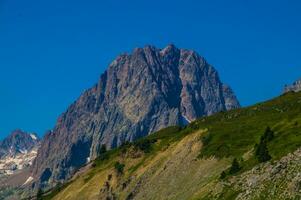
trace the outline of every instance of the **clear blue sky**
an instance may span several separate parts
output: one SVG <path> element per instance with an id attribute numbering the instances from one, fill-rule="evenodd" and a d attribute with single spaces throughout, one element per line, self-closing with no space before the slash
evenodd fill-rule
<path id="1" fill-rule="evenodd" d="M 87 1 L 69 0 L 0 0 L 0 139 L 17 127 L 29 131 L 34 131 L 41 135 L 47 130 L 53 128 L 57 118 L 84 90 L 92 86 L 111 61 L 120 53 L 129 52 L 135 47 L 141 47 L 147 44 L 152 44 L 162 48 L 171 42 L 179 47 L 193 49 L 197 51 L 207 59 L 219 72 L 221 79 L 232 86 L 242 105 L 248 105 L 271 98 L 280 94 L 284 84 L 290 83 L 301 76 L 301 1 L 253 0 L 222 1 L 212 0 L 205 1 L 199 0 L 118 0 L 91 0 Z"/>

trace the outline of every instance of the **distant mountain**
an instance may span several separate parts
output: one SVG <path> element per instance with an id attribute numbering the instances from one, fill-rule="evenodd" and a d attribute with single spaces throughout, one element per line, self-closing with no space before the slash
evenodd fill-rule
<path id="1" fill-rule="evenodd" d="M 38 137 L 35 133 L 26 133 L 19 129 L 14 131 L 6 138 L 0 142 L 0 175 L 8 175 L 12 174 L 17 170 L 22 169 L 31 165 L 33 160 L 36 156 L 38 147 L 40 141 Z"/>
<path id="2" fill-rule="evenodd" d="M 192 50 L 178 49 L 174 45 L 170 45 L 162 50 L 152 46 L 147 46 L 143 48 L 136 48 L 130 55 L 126 54 L 118 56 L 101 76 L 99 82 L 93 87 L 85 92 L 60 116 L 54 129 L 45 135 L 32 169 L 32 175 L 36 181 L 35 186 L 47 187 L 69 178 L 77 169 L 98 156 L 100 149 L 103 144 L 109 149 L 120 145 L 127 141 L 132 141 L 168 126 L 175 125 L 184 125 L 200 117 L 211 115 L 218 112 L 241 107 L 232 90 L 221 82 L 217 72 L 205 59 Z"/>
<path id="3" fill-rule="evenodd" d="M 292 91 L 297 92 L 301 91 L 301 79 L 300 79 L 296 81 L 291 85 L 286 85 L 284 89 L 284 93 Z"/>

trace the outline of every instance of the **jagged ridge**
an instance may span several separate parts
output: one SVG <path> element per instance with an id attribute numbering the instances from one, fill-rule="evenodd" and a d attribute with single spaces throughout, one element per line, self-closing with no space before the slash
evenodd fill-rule
<path id="1" fill-rule="evenodd" d="M 32 173 L 37 182 L 34 186 L 45 187 L 50 186 L 69 178 L 75 171 L 89 160 L 97 157 L 100 148 L 103 143 L 109 148 L 113 148 L 127 141 L 131 141 L 168 126 L 185 124 L 199 117 L 210 115 L 214 113 L 239 107 L 238 101 L 230 88 L 221 83 L 217 71 L 195 52 L 190 50 L 178 49 L 172 44 L 163 49 L 158 49 L 151 46 L 135 49 L 131 55 L 124 54 L 120 56 L 110 64 L 108 69 L 102 74 L 97 85 L 83 93 L 77 101 L 71 105 L 65 113 L 61 115 L 54 129 L 45 136 L 32 169 Z"/>

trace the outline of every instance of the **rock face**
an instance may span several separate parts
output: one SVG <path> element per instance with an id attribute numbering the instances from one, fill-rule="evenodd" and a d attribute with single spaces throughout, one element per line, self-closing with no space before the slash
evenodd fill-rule
<path id="1" fill-rule="evenodd" d="M 297 92 L 301 91 L 301 79 L 300 79 L 296 81 L 291 85 L 285 86 L 284 91 L 284 93 L 291 92 L 289 91 Z"/>
<path id="2" fill-rule="evenodd" d="M 183 125 L 199 117 L 210 115 L 214 113 L 239 107 L 239 104 L 231 89 L 220 81 L 217 71 L 200 56 L 195 51 L 180 49 L 170 45 L 161 50 L 151 46 L 135 49 L 131 55 L 124 54 L 116 58 L 101 76 L 99 82 L 93 87 L 82 94 L 77 101 L 72 104 L 65 113 L 60 116 L 54 129 L 45 135 L 32 169 L 32 173 L 38 186 L 45 187 L 53 185 L 70 177 L 74 171 L 91 159 L 97 157 L 100 148 L 103 143 L 109 148 L 113 148 L 127 141 L 132 141 L 165 127 L 173 125 Z"/>
<path id="3" fill-rule="evenodd" d="M 37 149 L 39 145 L 39 140 L 35 133 L 28 134 L 20 130 L 15 130 L 6 138 L 0 142 L 0 175 L 9 175 L 14 174 L 15 171 L 22 169 L 31 165 L 33 161 L 37 154 Z"/>

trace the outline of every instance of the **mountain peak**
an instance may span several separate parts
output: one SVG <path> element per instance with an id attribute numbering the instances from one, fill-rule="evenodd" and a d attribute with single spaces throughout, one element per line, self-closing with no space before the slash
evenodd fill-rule
<path id="1" fill-rule="evenodd" d="M 15 155 L 22 152 L 27 151 L 29 151 L 36 146 L 39 142 L 38 136 L 34 133 L 27 133 L 21 130 L 21 129 L 17 129 L 13 131 L 12 130 L 11 134 L 1 141 L 0 142 L 0 158 L 9 155 Z"/>
<path id="2" fill-rule="evenodd" d="M 12 131 L 10 135 L 5 138 L 4 140 L 0 141 L 0 175 L 12 175 L 17 171 L 28 167 L 31 165 L 37 154 L 37 150 L 39 146 L 40 142 L 38 136 L 34 133 L 27 133 L 19 129 L 15 129 L 17 130 Z"/>
<path id="3" fill-rule="evenodd" d="M 64 180 L 71 176 L 74 170 L 84 165 L 89 160 L 96 158 L 102 145 L 106 145 L 108 149 L 117 147 L 127 141 L 132 141 L 169 126 L 178 125 L 184 125 L 200 117 L 239 107 L 239 104 L 233 92 L 229 87 L 225 88 L 218 75 L 216 70 L 194 51 L 190 50 L 179 49 L 172 44 L 162 49 L 148 45 L 142 48 L 135 48 L 131 54 L 123 56 L 118 56 L 104 73 L 96 86 L 84 92 L 76 102 L 72 104 L 60 118 L 52 133 L 44 137 L 36 159 L 33 165 L 32 174 L 40 185 L 47 185 L 53 181 Z"/>

